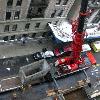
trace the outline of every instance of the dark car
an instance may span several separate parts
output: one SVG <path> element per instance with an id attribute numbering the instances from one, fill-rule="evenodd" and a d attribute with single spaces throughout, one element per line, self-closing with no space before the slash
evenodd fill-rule
<path id="1" fill-rule="evenodd" d="M 33 59 L 36 61 L 43 59 L 44 59 L 44 53 L 42 52 L 37 52 L 33 54 Z"/>

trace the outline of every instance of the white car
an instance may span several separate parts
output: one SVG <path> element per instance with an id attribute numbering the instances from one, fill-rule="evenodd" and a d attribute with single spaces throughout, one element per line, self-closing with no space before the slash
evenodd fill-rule
<path id="1" fill-rule="evenodd" d="M 82 47 L 82 52 L 89 51 L 91 51 L 91 49 L 89 45 L 87 44 L 83 44 Z"/>
<path id="2" fill-rule="evenodd" d="M 54 56 L 54 55 L 53 51 L 46 51 L 44 54 L 45 58 L 49 58 Z"/>

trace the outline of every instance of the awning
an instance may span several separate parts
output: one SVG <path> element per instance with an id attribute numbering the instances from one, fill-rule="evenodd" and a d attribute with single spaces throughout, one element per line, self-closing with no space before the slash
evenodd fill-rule
<path id="1" fill-rule="evenodd" d="M 62 28 L 52 24 L 49 24 L 50 27 L 53 33 L 53 34 L 55 37 L 56 38 L 63 42 L 73 41 L 72 40 L 72 33 L 71 26 L 72 25 L 68 24 L 66 26 L 66 32 L 64 32 L 65 30 Z"/>
<path id="2" fill-rule="evenodd" d="M 49 24 L 50 27 L 52 31 L 55 38 L 63 42 L 67 42 L 72 41 L 72 35 L 73 37 L 72 30 L 72 25 L 70 23 L 66 22 L 62 23 L 62 25 L 58 26 L 51 24 Z M 100 29 L 98 29 L 99 25 L 95 25 L 95 27 L 90 27 L 86 29 L 86 33 L 87 33 L 85 37 L 83 37 L 89 39 L 96 38 L 100 38 Z"/>

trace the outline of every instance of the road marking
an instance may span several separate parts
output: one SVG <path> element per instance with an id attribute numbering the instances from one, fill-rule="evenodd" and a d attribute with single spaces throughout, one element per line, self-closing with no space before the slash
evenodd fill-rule
<path id="1" fill-rule="evenodd" d="M 9 80 L 13 78 L 17 78 L 19 76 L 14 76 L 10 78 L 2 79 L 1 81 Z"/>
<path id="2" fill-rule="evenodd" d="M 2 91 L 3 92 L 16 89 L 22 87 L 19 85 L 12 88 L 6 89 L 1 89 Z"/>

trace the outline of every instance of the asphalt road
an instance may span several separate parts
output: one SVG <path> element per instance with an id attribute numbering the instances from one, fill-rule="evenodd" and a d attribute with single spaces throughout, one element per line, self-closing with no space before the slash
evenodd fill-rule
<path id="1" fill-rule="evenodd" d="M 28 64 L 34 62 L 31 54 L 37 52 L 42 51 L 43 48 L 48 48 L 46 49 L 51 50 L 53 46 L 52 47 L 52 43 L 51 40 L 42 40 L 42 41 L 41 45 L 40 43 L 37 42 L 39 41 L 28 42 L 25 46 L 21 46 L 21 44 L 9 45 L 3 45 L 1 46 L 0 44 L 0 54 L 1 52 L 0 57 L 0 78 L 7 77 L 11 76 L 9 75 L 14 75 L 18 74 L 18 72 L 20 67 Z M 3 56 L 8 57 L 4 59 L 3 60 Z M 25 56 L 22 56 L 23 55 Z"/>
<path id="2" fill-rule="evenodd" d="M 53 83 L 55 82 L 48 82 L 50 83 L 37 84 L 39 85 L 32 86 L 32 87 L 27 89 L 23 92 L 19 91 L 20 90 L 15 91 L 7 92 L 7 95 L 6 93 L 0 94 L 0 100 L 14 100 L 12 99 L 13 97 L 13 93 L 16 93 L 17 95 L 17 96 L 16 100 L 42 100 L 42 99 L 47 97 L 47 95 L 46 91 L 53 89 L 56 89 L 57 88 L 55 84 Z M 59 80 L 57 80 L 57 83 L 59 87 L 59 89 L 63 89 L 61 90 L 65 89 L 68 89 L 75 86 L 76 85 L 78 80 L 83 79 L 85 78 L 84 74 L 79 72 L 79 73 L 74 74 L 70 76 L 68 76 Z"/>
<path id="3" fill-rule="evenodd" d="M 66 94 L 64 95 L 65 99 L 65 100 L 88 100 L 87 97 L 87 95 L 86 95 L 84 90 L 80 89 L 77 90 L 72 92 L 68 94 Z M 73 98 L 74 98 L 75 99 L 73 99 Z"/>
<path id="4" fill-rule="evenodd" d="M 52 83 L 46 83 L 33 86 L 25 91 L 24 92 L 18 91 L 20 90 L 8 92 L 6 93 L 0 94 L 0 100 L 15 100 L 13 97 L 13 93 L 16 93 L 17 95 L 17 96 L 16 100 L 29 100 L 33 100 L 34 97 L 34 100 L 40 100 L 46 97 L 47 96 L 46 93 L 47 90 L 56 88 L 55 84 L 53 83 L 55 82 L 50 82 Z M 32 56 L 30 55 L 21 57 L 11 58 L 9 59 L 10 61 L 8 61 L 8 59 L 7 59 L 3 60 L 0 60 L 0 66 L 1 64 L 0 71 L 0 77 L 3 77 L 11 75 L 17 74 L 20 67 L 22 66 L 30 63 L 33 62 Z M 57 83 L 61 89 L 72 87 L 76 84 L 75 82 L 81 79 L 84 79 L 85 77 L 83 73 L 79 72 L 79 73 L 74 74 L 65 78 L 58 80 L 57 79 Z M 91 72 L 93 70 L 87 70 L 88 75 L 91 76 L 91 79 L 93 83 L 95 79 L 94 77 L 97 77 L 94 75 L 97 73 L 93 72 L 95 73 L 93 76 Z M 95 53 L 95 57 L 97 58 L 97 63 L 99 63 L 100 61 L 100 53 Z M 26 57 L 30 60 L 28 62 L 26 59 Z M 8 69 L 7 69 L 5 68 L 11 68 L 10 72 Z M 7 64 L 3 62 L 6 62 L 6 60 L 8 64 L 6 65 Z M 14 63 L 12 64 L 8 62 L 10 62 Z M 13 59 L 14 61 L 14 62 L 12 61 Z"/>
<path id="5" fill-rule="evenodd" d="M 27 56 L 16 57 L 12 58 L 14 57 L 4 59 L 0 59 L 0 78 L 7 77 L 9 76 L 18 74 L 20 67 L 28 64 L 33 62 L 33 60 L 32 55 L 25 55 Z"/>
<path id="6" fill-rule="evenodd" d="M 94 53 L 94 55 L 98 64 L 100 64 L 100 52 L 96 53 Z"/>

